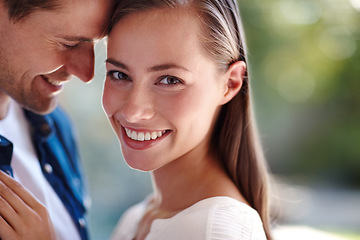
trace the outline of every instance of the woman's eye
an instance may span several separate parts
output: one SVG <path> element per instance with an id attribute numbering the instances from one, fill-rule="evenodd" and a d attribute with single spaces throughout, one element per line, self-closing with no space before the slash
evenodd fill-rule
<path id="1" fill-rule="evenodd" d="M 113 79 L 116 80 L 128 80 L 131 78 L 128 75 L 122 72 L 116 71 L 110 71 L 106 74 L 109 76 Z"/>
<path id="2" fill-rule="evenodd" d="M 173 85 L 178 84 L 183 82 L 179 79 L 179 78 L 171 76 L 166 76 L 162 78 L 159 82 L 161 84 L 169 85 Z"/>

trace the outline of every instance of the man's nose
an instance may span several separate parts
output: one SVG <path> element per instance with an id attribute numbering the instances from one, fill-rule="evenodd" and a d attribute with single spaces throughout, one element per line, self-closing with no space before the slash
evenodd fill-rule
<path id="1" fill-rule="evenodd" d="M 77 49 L 72 51 L 69 55 L 67 59 L 67 61 L 64 67 L 65 67 L 66 72 L 77 77 L 84 82 L 88 82 L 93 78 L 94 74 L 94 43 L 90 42 L 85 42 L 87 43 L 82 43 L 82 46 Z"/>

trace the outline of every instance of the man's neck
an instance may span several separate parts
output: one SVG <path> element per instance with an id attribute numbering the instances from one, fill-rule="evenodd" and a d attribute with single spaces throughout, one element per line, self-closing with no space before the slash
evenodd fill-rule
<path id="1" fill-rule="evenodd" d="M 0 92 L 0 120 L 4 119 L 6 117 L 8 110 L 10 99 L 10 97 L 4 93 Z"/>

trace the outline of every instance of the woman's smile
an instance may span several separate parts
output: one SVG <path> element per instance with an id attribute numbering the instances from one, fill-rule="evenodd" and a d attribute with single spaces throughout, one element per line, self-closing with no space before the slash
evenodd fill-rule
<path id="1" fill-rule="evenodd" d="M 166 130 L 152 131 L 151 130 L 147 131 L 140 131 L 132 130 L 129 128 L 124 127 L 125 131 L 127 136 L 133 140 L 138 141 L 147 141 L 154 140 L 161 137 L 166 133 Z"/>
<path id="2" fill-rule="evenodd" d="M 163 140 L 166 136 L 168 136 L 171 131 L 172 130 L 137 130 L 125 127 L 122 126 L 122 138 L 127 147 L 137 150 L 143 150 L 148 149 L 152 147 L 156 144 Z"/>

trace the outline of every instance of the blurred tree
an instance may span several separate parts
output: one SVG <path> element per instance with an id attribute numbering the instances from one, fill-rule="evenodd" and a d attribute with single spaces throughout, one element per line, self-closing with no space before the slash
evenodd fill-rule
<path id="1" fill-rule="evenodd" d="M 360 16 L 359 1 L 354 0 L 238 0 L 246 34 L 253 91 L 255 95 L 255 109 L 268 160 L 273 172 L 285 175 L 300 174 L 312 180 L 325 180 L 334 183 L 360 187 L 360 132 L 360 65 Z"/>

